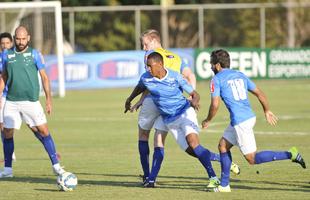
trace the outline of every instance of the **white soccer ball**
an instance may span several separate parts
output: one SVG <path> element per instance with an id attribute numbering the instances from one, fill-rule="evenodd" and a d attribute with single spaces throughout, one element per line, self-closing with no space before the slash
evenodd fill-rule
<path id="1" fill-rule="evenodd" d="M 57 177 L 57 184 L 58 188 L 62 191 L 71 191 L 76 188 L 78 182 L 77 178 L 73 173 L 69 172 L 65 172 Z"/>

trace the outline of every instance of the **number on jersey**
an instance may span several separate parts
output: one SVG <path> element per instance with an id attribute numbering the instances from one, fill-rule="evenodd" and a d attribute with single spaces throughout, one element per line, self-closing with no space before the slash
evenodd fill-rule
<path id="1" fill-rule="evenodd" d="M 247 92 L 245 88 L 243 79 L 232 79 L 234 80 L 229 80 L 227 81 L 231 89 L 235 100 L 237 101 L 241 100 L 245 100 L 247 97 Z"/>

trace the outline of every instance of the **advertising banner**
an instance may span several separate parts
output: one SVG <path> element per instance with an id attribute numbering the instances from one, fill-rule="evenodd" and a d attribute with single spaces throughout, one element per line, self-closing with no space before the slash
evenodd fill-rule
<path id="1" fill-rule="evenodd" d="M 144 59 L 145 52 L 132 50 L 133 51 L 119 51 L 107 52 L 85 53 L 72 54 L 64 57 L 64 63 L 65 85 L 66 89 L 85 89 L 108 88 L 128 87 L 132 87 L 136 85 L 141 75 L 145 72 Z M 46 70 L 51 82 L 52 89 L 57 89 L 58 85 L 58 71 L 57 60 L 55 56 L 45 56 L 46 64 Z M 194 50 L 192 49 L 172 49 L 172 51 L 176 53 L 194 70 L 194 56 L 193 58 Z"/>
<path id="2" fill-rule="evenodd" d="M 310 48 L 301 49 L 271 49 L 249 48 L 224 48 L 229 52 L 231 60 L 231 69 L 235 69 L 241 71 L 249 77 L 254 78 L 301 78 L 310 77 Z M 196 65 L 195 72 L 198 80 L 203 80 L 211 78 L 213 74 L 210 63 L 210 57 L 211 53 L 214 49 L 209 48 L 205 49 L 196 49 L 195 54 L 195 59 Z"/>

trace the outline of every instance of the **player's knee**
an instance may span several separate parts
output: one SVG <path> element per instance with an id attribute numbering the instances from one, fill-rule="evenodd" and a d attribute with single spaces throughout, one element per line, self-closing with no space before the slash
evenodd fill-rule
<path id="1" fill-rule="evenodd" d="M 140 129 L 139 132 L 139 140 L 144 141 L 148 141 L 149 137 L 149 132 L 151 131 L 147 130 Z"/>
<path id="2" fill-rule="evenodd" d="M 197 157 L 192 148 L 188 147 L 185 151 L 187 154 L 196 158 Z"/>
<path id="3" fill-rule="evenodd" d="M 219 152 L 223 153 L 227 152 L 227 150 L 226 146 L 220 143 L 219 142 L 218 147 Z"/>

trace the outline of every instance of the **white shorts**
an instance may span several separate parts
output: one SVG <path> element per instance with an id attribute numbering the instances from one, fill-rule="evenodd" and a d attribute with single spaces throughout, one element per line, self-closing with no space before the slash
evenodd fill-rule
<path id="1" fill-rule="evenodd" d="M 5 103 L 6 101 L 6 97 L 1 96 L 3 97 L 1 97 L 1 101 L 0 116 L 0 123 L 3 123 L 3 115 L 4 111 L 3 113 Z"/>
<path id="2" fill-rule="evenodd" d="M 46 117 L 42 107 L 39 101 L 34 102 L 26 101 L 11 101 L 7 100 L 4 107 L 4 126 L 5 128 L 9 128 L 20 129 L 21 124 L 23 119 L 30 127 L 43 125 L 43 124 L 47 123 Z"/>
<path id="3" fill-rule="evenodd" d="M 146 130 L 151 130 L 156 120 L 160 115 L 158 108 L 157 108 L 152 99 L 153 98 L 148 97 L 144 99 L 144 100 L 141 107 L 138 118 L 138 124 L 141 129 Z"/>
<path id="4" fill-rule="evenodd" d="M 255 152 L 257 150 L 255 138 L 253 130 L 253 128 L 256 122 L 256 117 L 253 117 L 241 123 L 236 125 L 233 128 L 230 124 L 224 132 L 223 137 L 229 141 L 232 145 L 238 146 L 243 155 L 244 155 Z"/>
<path id="5" fill-rule="evenodd" d="M 195 111 L 192 107 L 191 107 L 186 110 L 186 112 L 182 114 L 179 118 L 172 122 L 167 124 L 167 126 L 169 130 L 172 134 L 176 141 L 179 145 L 184 151 L 188 148 L 188 144 L 186 140 L 186 136 L 191 133 L 199 134 L 199 129 L 196 112 Z"/>

